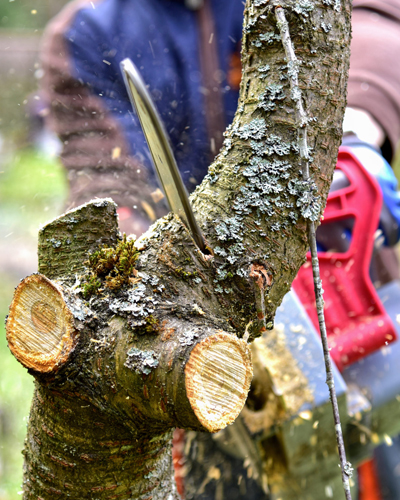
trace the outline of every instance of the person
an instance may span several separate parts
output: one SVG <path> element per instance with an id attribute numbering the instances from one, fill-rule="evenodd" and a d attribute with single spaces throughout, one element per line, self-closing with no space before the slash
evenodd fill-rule
<path id="1" fill-rule="evenodd" d="M 222 144 L 222 134 L 232 119 L 237 106 L 240 77 L 240 45 L 243 17 L 242 0 L 98 0 L 88 1 L 76 0 L 66 6 L 47 28 L 42 45 L 42 65 L 44 72 L 41 86 L 44 100 L 49 106 L 48 125 L 58 133 L 63 145 L 61 159 L 67 171 L 70 188 L 68 209 L 96 197 L 111 197 L 118 205 L 122 230 L 139 234 L 153 221 L 168 211 L 153 171 L 149 153 L 138 120 L 134 115 L 125 89 L 119 64 L 127 56 L 136 64 L 149 88 L 168 133 L 183 180 L 189 192 L 202 180 L 212 159 Z"/>

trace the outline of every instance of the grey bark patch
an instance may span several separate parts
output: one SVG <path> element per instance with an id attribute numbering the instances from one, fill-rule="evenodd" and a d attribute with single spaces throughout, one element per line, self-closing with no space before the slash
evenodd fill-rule
<path id="1" fill-rule="evenodd" d="M 190 330 L 186 332 L 185 332 L 179 340 L 180 344 L 183 346 L 188 346 L 192 345 L 195 339 L 199 337 L 199 332 L 198 332 L 194 330 Z"/>
<path id="2" fill-rule="evenodd" d="M 153 369 L 159 365 L 159 361 L 157 355 L 154 351 L 142 351 L 136 348 L 131 348 L 127 354 L 127 359 L 124 366 L 138 373 L 149 375 Z"/>

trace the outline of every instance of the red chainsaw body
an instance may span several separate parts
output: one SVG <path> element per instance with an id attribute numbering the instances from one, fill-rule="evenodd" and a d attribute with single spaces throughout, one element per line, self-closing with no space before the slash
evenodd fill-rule
<path id="1" fill-rule="evenodd" d="M 329 194 L 321 226 L 326 233 L 335 226 L 350 227 L 349 247 L 344 251 L 331 250 L 319 251 L 320 268 L 325 304 L 325 318 L 331 355 L 340 370 L 397 338 L 394 327 L 381 302 L 370 278 L 369 269 L 373 249 L 375 232 L 378 227 L 382 200 L 381 190 L 377 182 L 364 168 L 353 154 L 345 148 L 340 148 L 336 168 L 347 177 L 348 185 Z M 318 332 L 319 328 L 315 302 L 314 287 L 311 264 L 311 255 L 307 254 L 307 261 L 300 269 L 292 285 Z"/>

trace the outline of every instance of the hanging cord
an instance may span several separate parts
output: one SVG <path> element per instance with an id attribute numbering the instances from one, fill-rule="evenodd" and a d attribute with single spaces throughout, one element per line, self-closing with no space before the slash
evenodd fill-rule
<path id="1" fill-rule="evenodd" d="M 353 471 L 351 464 L 347 461 L 342 431 L 332 368 L 332 362 L 330 356 L 324 314 L 323 289 L 320 274 L 316 238 L 316 228 L 313 220 L 307 219 L 308 238 L 311 252 L 315 294 L 319 324 L 327 377 L 326 382 L 328 386 L 333 412 L 338 450 L 342 475 L 342 481 L 346 500 L 351 500 L 351 496 L 349 480 Z M 309 164 L 309 156 L 307 142 L 307 115 L 302 104 L 301 91 L 298 84 L 298 72 L 299 62 L 295 54 L 283 7 L 277 7 L 275 11 L 277 22 L 285 52 L 288 65 L 288 72 L 291 90 L 291 97 L 295 104 L 296 123 L 298 128 L 298 143 L 301 161 L 303 181 L 310 183 Z"/>

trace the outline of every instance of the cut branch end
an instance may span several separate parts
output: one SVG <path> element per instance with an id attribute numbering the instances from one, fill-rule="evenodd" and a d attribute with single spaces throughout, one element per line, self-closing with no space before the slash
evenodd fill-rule
<path id="1" fill-rule="evenodd" d="M 7 341 L 11 351 L 18 361 L 26 367 L 44 373 L 57 370 L 68 358 L 76 343 L 77 337 L 72 314 L 67 307 L 60 291 L 55 284 L 40 274 L 35 274 L 24 279 L 17 288 L 14 295 L 6 325 Z"/>
<path id="2" fill-rule="evenodd" d="M 245 404 L 253 375 L 250 349 L 246 342 L 224 332 L 221 332 L 205 339 L 195 346 L 185 367 L 186 389 L 188 398 L 196 416 L 205 429 L 211 432 L 217 432 L 233 422 L 239 414 Z"/>

